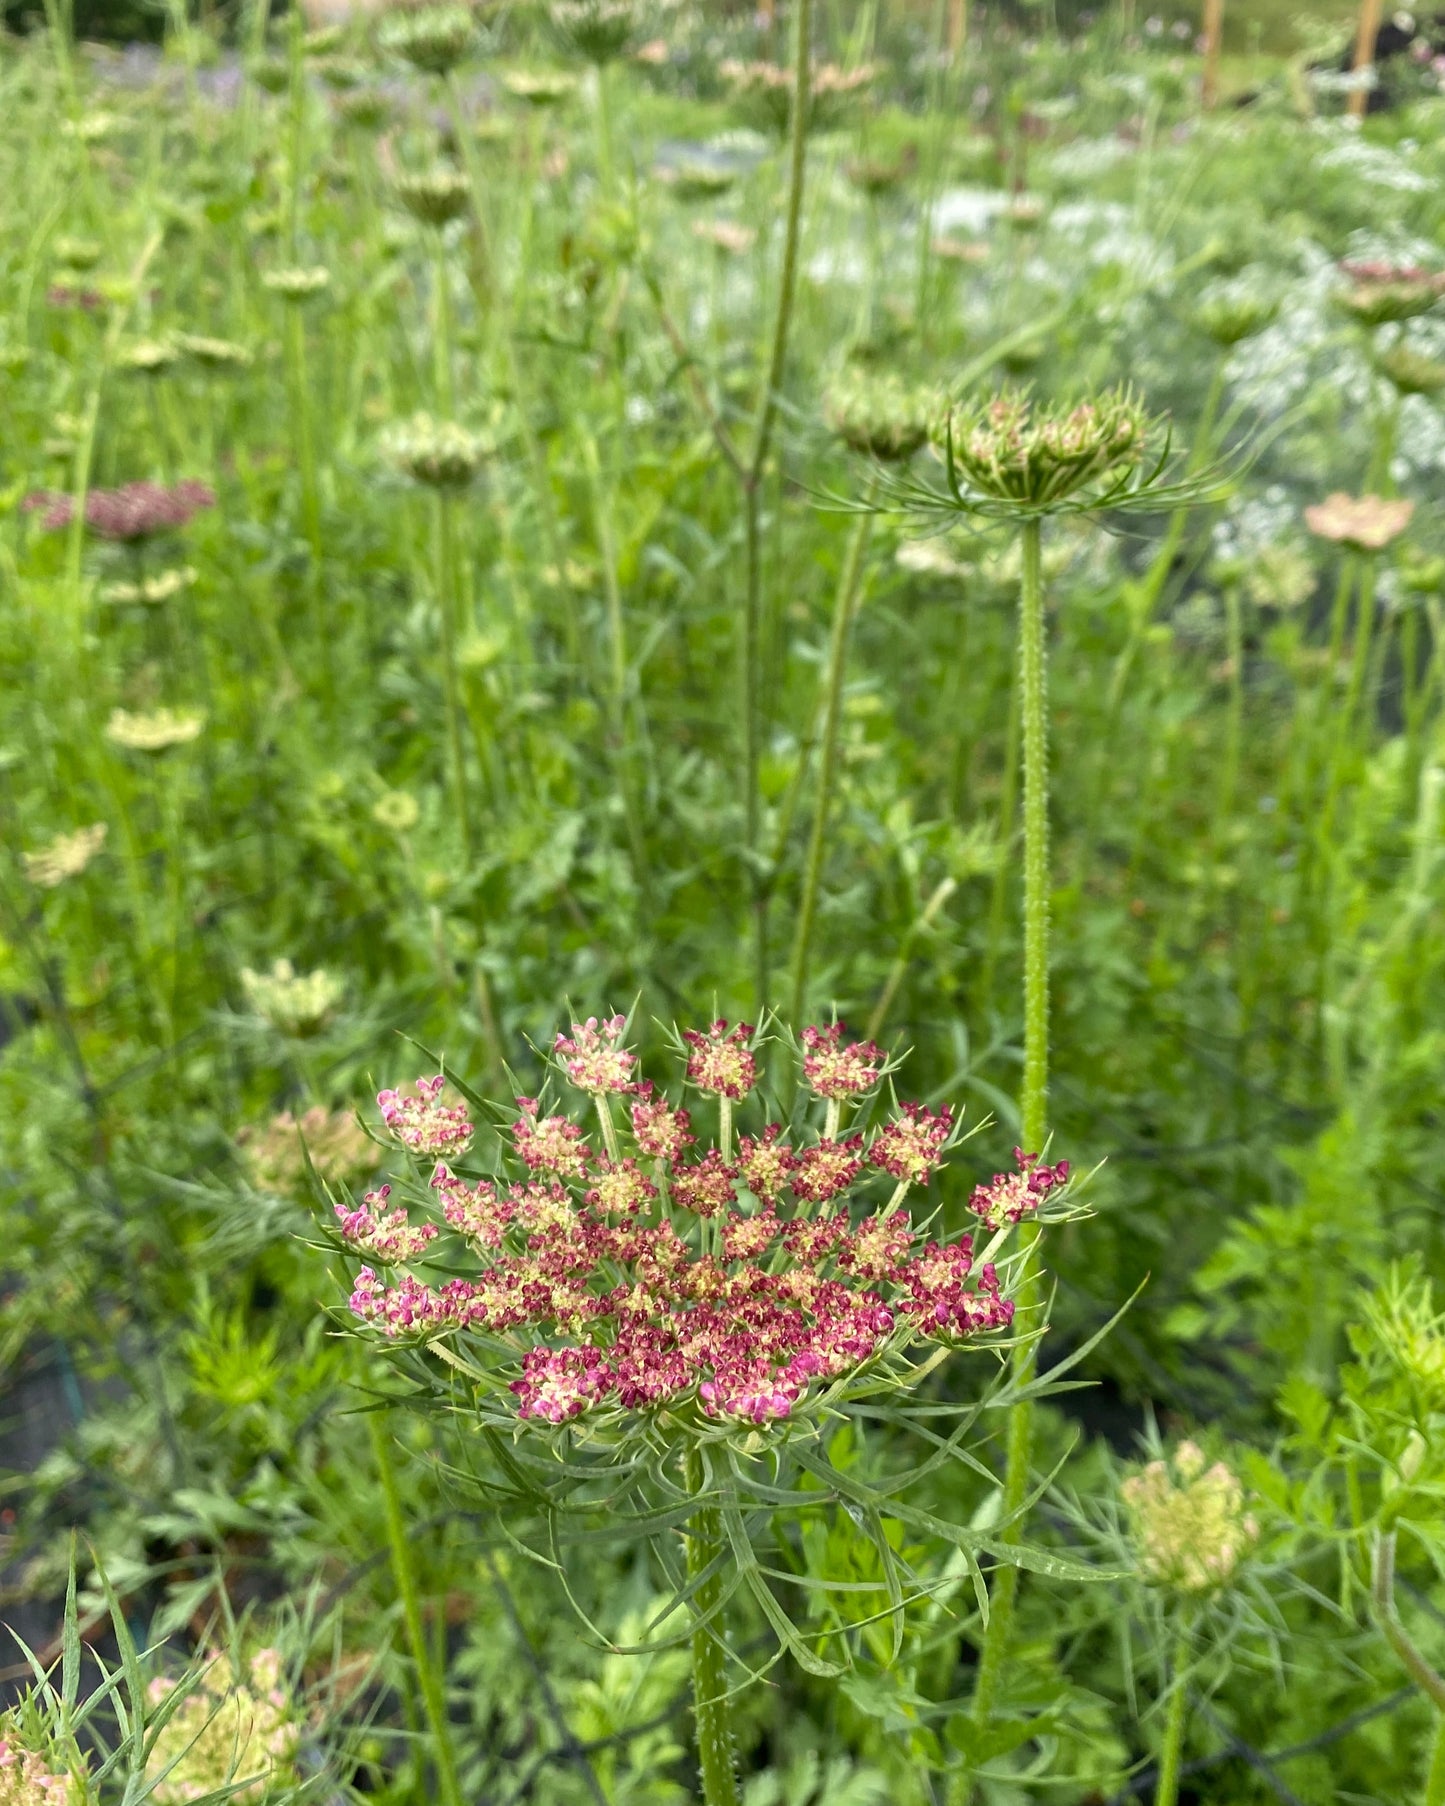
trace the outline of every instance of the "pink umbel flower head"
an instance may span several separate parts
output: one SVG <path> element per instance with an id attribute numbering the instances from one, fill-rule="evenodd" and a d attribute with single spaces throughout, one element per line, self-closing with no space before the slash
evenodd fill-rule
<path id="1" fill-rule="evenodd" d="M 1018 1170 L 1010 1174 L 996 1174 L 989 1184 L 976 1186 L 968 1203 L 990 1230 L 996 1230 L 1005 1224 L 1016 1224 L 1025 1216 L 1036 1212 L 1049 1192 L 1067 1181 L 1070 1168 L 1068 1161 L 1052 1166 L 1040 1163 L 1040 1157 L 1015 1147 L 1014 1155 Z"/>
<path id="2" fill-rule="evenodd" d="M 869 1160 L 874 1167 L 890 1173 L 901 1182 L 924 1184 L 936 1168 L 953 1128 L 953 1112 L 948 1105 L 934 1113 L 917 1103 L 904 1103 L 899 1115 L 889 1121 L 876 1135 L 869 1149 Z"/>
<path id="3" fill-rule="evenodd" d="M 803 1028 L 800 1039 L 805 1050 L 802 1063 L 805 1080 L 816 1095 L 830 1101 L 866 1094 L 878 1084 L 886 1056 L 872 1041 L 842 1042 L 847 1028 L 840 1021 L 825 1029 L 812 1026 Z"/>
<path id="4" fill-rule="evenodd" d="M 668 1163 L 677 1159 L 685 1147 L 692 1145 L 695 1139 L 690 1130 L 690 1113 L 685 1109 L 672 1106 L 664 1096 L 655 1095 L 651 1081 L 644 1081 L 637 1087 L 638 1098 L 631 1108 L 633 1133 L 640 1151 Z"/>
<path id="5" fill-rule="evenodd" d="M 702 1162 L 692 1165 L 678 1165 L 673 1168 L 670 1180 L 671 1193 L 676 1204 L 702 1217 L 713 1217 L 730 1208 L 733 1202 L 736 1168 L 725 1162 L 719 1150 L 715 1148 L 708 1151 Z"/>
<path id="6" fill-rule="evenodd" d="M 91 489 L 84 498 L 84 525 L 101 538 L 129 543 L 186 525 L 197 512 L 215 506 L 216 494 L 205 483 L 190 478 L 169 486 L 147 481 L 132 482 L 115 489 Z M 70 526 L 76 515 L 76 500 L 68 495 L 40 491 L 27 496 L 21 506 L 27 511 L 41 512 L 40 528 L 51 532 Z"/>
<path id="7" fill-rule="evenodd" d="M 688 1114 L 638 1078 L 617 1017 L 578 1025 L 553 1044 L 577 1088 L 604 1100 L 611 1090 L 630 1094 L 625 1123 L 605 1111 L 606 1151 L 592 1152 L 577 1121 L 522 1097 L 488 1179 L 463 1178 L 441 1157 L 426 1188 L 410 1173 L 411 1220 L 387 1185 L 338 1210 L 343 1240 L 364 1262 L 353 1284 L 352 1311 L 373 1337 L 423 1347 L 473 1335 L 466 1362 L 502 1361 L 495 1387 L 478 1386 L 478 1410 L 493 1414 L 508 1387 L 517 1420 L 561 1431 L 586 1417 L 589 1436 L 611 1437 L 630 1413 L 665 1414 L 665 1433 L 786 1435 L 788 1425 L 877 1368 L 893 1374 L 914 1342 L 956 1344 L 1009 1327 L 1014 1310 L 993 1264 L 977 1265 L 971 1237 L 925 1241 L 902 1203 L 901 1188 L 929 1180 L 953 1134 L 953 1112 L 903 1103 L 877 1132 L 838 1133 L 840 1102 L 874 1088 L 887 1065 L 871 1046 L 845 1042 L 841 1026 L 801 1037 L 808 1086 L 791 1129 L 755 1121 L 734 1137 L 733 1113 L 757 1080 L 748 1026 L 722 1023 L 687 1036 L 689 1082 L 720 1097 L 718 1145 L 697 1147 Z M 421 1080 L 413 1097 L 382 1093 L 382 1109 L 395 1140 L 415 1153 L 453 1154 L 473 1133 L 462 1111 L 443 1105 L 441 1077 Z M 1027 1215 L 1068 1173 L 1020 1152 L 1017 1171 L 976 1189 L 972 1208 L 994 1232 Z M 462 1278 L 441 1267 L 441 1252 L 473 1263 Z M 427 1202 L 454 1237 L 417 1218 Z M 883 1202 L 879 1173 L 891 1174 L 900 1187 Z"/>
<path id="8" fill-rule="evenodd" d="M 863 1169 L 863 1136 L 854 1135 L 841 1140 L 823 1138 L 815 1146 L 799 1150 L 790 1180 L 793 1191 L 800 1198 L 816 1204 L 826 1204 L 847 1190 L 856 1180 Z"/>
<path id="9" fill-rule="evenodd" d="M 405 1095 L 394 1088 L 378 1092 L 377 1101 L 388 1130 L 399 1143 L 420 1157 L 438 1158 L 442 1156 L 461 1157 L 471 1145 L 473 1128 L 464 1106 L 443 1104 L 441 1097 L 445 1081 L 442 1074 L 416 1080 L 416 1096 Z"/>
<path id="10" fill-rule="evenodd" d="M 751 1025 L 740 1023 L 731 1029 L 725 1020 L 717 1020 L 705 1031 L 683 1030 L 683 1038 L 689 1046 L 686 1073 L 688 1080 L 698 1088 L 735 1101 L 744 1099 L 756 1084 L 757 1060 L 748 1045 L 754 1031 Z"/>
<path id="11" fill-rule="evenodd" d="M 356 1209 L 339 1203 L 334 1206 L 342 1237 L 355 1250 L 387 1263 L 405 1262 L 418 1258 L 439 1232 L 433 1224 L 410 1226 L 406 1208 L 386 1209 L 392 1187 L 385 1185 L 365 1194 L 363 1207 Z"/>
<path id="12" fill-rule="evenodd" d="M 596 1096 L 614 1093 L 630 1093 L 638 1089 L 631 1079 L 637 1057 L 619 1043 L 626 1026 L 626 1019 L 620 1015 L 599 1022 L 598 1018 L 590 1016 L 584 1024 L 573 1024 L 571 1038 L 558 1034 L 553 1049 L 560 1057 L 569 1082 L 579 1089 Z"/>
<path id="13" fill-rule="evenodd" d="M 771 1124 L 756 1138 L 745 1136 L 740 1139 L 738 1169 L 749 1190 L 760 1200 L 771 1203 L 780 1196 L 798 1162 L 798 1157 L 792 1148 L 780 1142 L 781 1125 Z"/>
<path id="14" fill-rule="evenodd" d="M 513 1127 L 513 1140 L 517 1152 L 529 1169 L 552 1173 L 564 1178 L 580 1178 L 586 1169 L 589 1151 L 581 1129 L 564 1116 L 557 1114 L 539 1118 L 539 1105 L 536 1099 L 520 1097 L 516 1101 L 520 1113 Z"/>

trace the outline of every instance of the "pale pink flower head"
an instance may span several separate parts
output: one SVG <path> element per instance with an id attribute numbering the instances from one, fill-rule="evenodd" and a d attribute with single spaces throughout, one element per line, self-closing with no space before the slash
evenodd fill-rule
<path id="1" fill-rule="evenodd" d="M 632 1157 L 628 1156 L 615 1164 L 608 1160 L 599 1161 L 596 1185 L 586 1193 L 585 1201 L 590 1208 L 610 1216 L 635 1216 L 650 1206 L 657 1198 L 657 1188 L 640 1170 Z"/>
<path id="2" fill-rule="evenodd" d="M 934 1113 L 918 1103 L 904 1103 L 899 1114 L 880 1129 L 869 1148 L 869 1160 L 874 1167 L 890 1173 L 899 1180 L 917 1184 L 925 1183 L 936 1168 L 953 1129 L 954 1117 L 949 1105 Z"/>
<path id="3" fill-rule="evenodd" d="M 598 1350 L 592 1347 L 551 1349 L 537 1346 L 524 1359 L 522 1377 L 510 1385 L 517 1398 L 519 1417 L 541 1419 L 556 1424 L 572 1419 L 613 1388 L 615 1377 Z"/>
<path id="4" fill-rule="evenodd" d="M 803 1068 L 805 1080 L 816 1095 L 830 1101 L 866 1094 L 878 1084 L 885 1058 L 883 1051 L 870 1041 L 842 1042 L 847 1027 L 840 1022 L 827 1028 L 805 1027 L 800 1037 L 804 1049 Z"/>
<path id="5" fill-rule="evenodd" d="M 1414 503 L 1408 499 L 1366 495 L 1357 498 L 1335 491 L 1324 502 L 1306 507 L 1304 516 L 1309 529 L 1319 537 L 1362 551 L 1378 551 L 1384 549 L 1404 532 L 1413 515 Z"/>
<path id="6" fill-rule="evenodd" d="M 378 1092 L 377 1101 L 387 1128 L 399 1143 L 420 1157 L 459 1157 L 467 1151 L 473 1136 L 472 1124 L 463 1105 L 447 1105 L 440 1100 L 445 1081 L 443 1074 L 416 1080 L 416 1096 L 405 1095 L 394 1088 Z"/>
<path id="7" fill-rule="evenodd" d="M 619 1043 L 627 1025 L 624 1017 L 616 1016 L 600 1022 L 593 1016 L 582 1024 L 573 1024 L 571 1038 L 558 1034 L 553 1049 L 560 1057 L 568 1079 L 574 1086 L 594 1096 L 636 1091 L 631 1077 L 637 1057 Z"/>
<path id="8" fill-rule="evenodd" d="M 354 1208 L 341 1202 L 334 1206 L 342 1237 L 355 1250 L 387 1263 L 404 1262 L 419 1257 L 439 1232 L 433 1224 L 410 1225 L 406 1208 L 387 1209 L 391 1186 L 383 1185 L 376 1190 L 366 1193 L 362 1208 Z"/>
<path id="9" fill-rule="evenodd" d="M 1066 1182 L 1070 1170 L 1068 1161 L 1053 1165 L 1041 1164 L 1038 1154 L 1028 1154 L 1016 1147 L 1014 1153 L 1017 1170 L 1010 1174 L 995 1174 L 990 1184 L 976 1186 L 968 1204 L 990 1230 L 997 1230 L 1005 1224 L 1016 1224 L 1025 1216 L 1035 1213 L 1049 1193 Z"/>
<path id="10" fill-rule="evenodd" d="M 690 1130 L 690 1114 L 686 1109 L 675 1107 L 662 1095 L 654 1095 L 654 1088 L 650 1081 L 643 1081 L 637 1088 L 638 1101 L 632 1103 L 631 1112 L 634 1137 L 641 1152 L 665 1162 L 674 1161 L 686 1146 L 692 1145 L 695 1139 Z"/>
<path id="11" fill-rule="evenodd" d="M 745 1183 L 754 1196 L 766 1202 L 774 1202 L 787 1185 L 798 1159 L 794 1149 L 778 1140 L 782 1132 L 781 1124 L 773 1124 L 766 1127 L 759 1138 L 742 1136 L 739 1146 L 738 1169 Z"/>
<path id="12" fill-rule="evenodd" d="M 863 1136 L 854 1135 L 841 1140 L 822 1138 L 816 1145 L 798 1150 L 790 1182 L 796 1197 L 817 1204 L 827 1203 L 848 1189 L 863 1170 Z"/>
<path id="13" fill-rule="evenodd" d="M 706 1031 L 686 1030 L 682 1034 L 689 1047 L 686 1072 L 688 1080 L 700 1089 L 737 1101 L 745 1098 L 757 1082 L 757 1063 L 748 1043 L 754 1031 L 751 1025 L 740 1023 L 731 1029 L 725 1020 L 717 1020 Z"/>
<path id="14" fill-rule="evenodd" d="M 589 1153 L 581 1128 L 560 1114 L 540 1118 L 538 1100 L 518 1097 L 519 1116 L 513 1127 L 514 1147 L 529 1169 L 551 1173 L 563 1178 L 580 1178 L 586 1170 Z"/>
<path id="15" fill-rule="evenodd" d="M 731 1208 L 734 1198 L 735 1167 L 726 1163 L 718 1149 L 709 1149 L 704 1159 L 694 1165 L 678 1165 L 674 1167 L 670 1179 L 671 1194 L 676 1204 L 702 1217 L 713 1217 Z"/>

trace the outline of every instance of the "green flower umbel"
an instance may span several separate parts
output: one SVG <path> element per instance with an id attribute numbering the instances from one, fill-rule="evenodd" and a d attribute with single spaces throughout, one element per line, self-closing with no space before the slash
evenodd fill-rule
<path id="1" fill-rule="evenodd" d="M 1031 508 L 1046 509 L 1088 493 L 1098 498 L 1110 488 L 1127 484 L 1143 458 L 1150 422 L 1141 404 L 1125 389 L 1065 408 L 1038 406 L 1024 393 L 1010 390 L 985 403 L 966 403 L 950 409 L 939 426 L 952 484 L 985 499 L 1019 502 Z"/>

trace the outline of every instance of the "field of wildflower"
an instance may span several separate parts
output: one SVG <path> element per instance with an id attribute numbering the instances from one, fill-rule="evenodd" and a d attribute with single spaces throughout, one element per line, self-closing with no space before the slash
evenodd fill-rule
<path id="1" fill-rule="evenodd" d="M 46 0 L 0 40 L 0 1332 L 0 1806 L 687 1806 L 1445 1806 L 1445 931 L 1445 25 L 1377 6 L 1176 8 L 705 0 L 397 0 L 357 14 L 246 4 L 129 10 Z"/>

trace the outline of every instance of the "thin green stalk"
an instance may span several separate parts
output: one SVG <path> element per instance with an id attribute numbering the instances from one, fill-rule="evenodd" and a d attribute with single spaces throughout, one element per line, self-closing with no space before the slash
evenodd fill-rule
<path id="1" fill-rule="evenodd" d="M 783 250 L 776 309 L 764 382 L 754 415 L 750 454 L 742 470 L 746 549 L 746 581 L 742 628 L 739 713 L 743 745 L 743 784 L 744 848 L 753 905 L 755 985 L 759 1010 L 766 1006 L 769 977 L 767 915 L 768 889 L 760 858 L 761 804 L 759 781 L 761 743 L 760 672 L 761 574 L 760 515 L 762 477 L 771 445 L 796 288 L 810 95 L 812 0 L 798 0 L 796 11 L 788 189 Z"/>
<path id="2" fill-rule="evenodd" d="M 1445 1806 L 1445 1713 L 1438 1716 L 1432 1754 L 1425 1787 L 1423 1806 Z"/>
<path id="3" fill-rule="evenodd" d="M 1046 629 L 1041 568 L 1041 526 L 1035 517 L 1022 525 L 1022 577 L 1020 593 L 1020 684 L 1024 797 L 1024 1060 L 1020 1112 L 1022 1146 L 1029 1153 L 1041 1153 L 1045 1147 L 1048 1070 L 1048 944 L 1049 912 Z M 986 1726 L 992 1716 L 1007 1655 L 1018 1585 L 1018 1568 L 1005 1563 L 995 1578 L 972 1709 L 975 1723 Z M 1017 1544 L 1023 1531 L 1020 1517 L 1029 1486 L 1035 1412 L 1027 1399 L 1011 1409 L 1007 1442 L 1002 1541 Z M 1020 1317 L 1026 1322 L 1038 1292 L 1037 1226 L 1024 1233 L 1024 1257 L 1016 1296 Z M 1034 1370 L 1035 1346 L 1031 1341 L 1016 1347 L 1012 1359 L 1015 1382 L 1025 1385 Z"/>
<path id="4" fill-rule="evenodd" d="M 703 1806 L 740 1806 L 726 1674 L 726 1653 L 718 1608 L 723 1580 L 719 1570 L 697 1585 L 691 1602 L 696 1621 L 691 1640 L 694 1705 Z M 701 1506 L 692 1514 L 686 1537 L 687 1568 L 690 1581 L 705 1572 L 723 1550 L 719 1514 L 715 1506 Z M 690 1448 L 685 1459 L 685 1484 L 694 1497 L 703 1493 L 704 1478 L 701 1454 Z"/>
<path id="5" fill-rule="evenodd" d="M 465 858 L 470 861 L 473 848 L 462 725 L 462 709 L 456 645 L 455 594 L 452 500 L 445 492 L 438 492 L 434 509 L 437 594 L 442 644 L 442 674 L 454 800 Z"/>
<path id="6" fill-rule="evenodd" d="M 848 645 L 860 595 L 866 550 L 871 536 L 873 487 L 871 482 L 862 509 L 854 522 L 836 595 L 825 682 L 826 696 L 816 801 L 799 908 L 792 965 L 792 1021 L 802 1022 L 806 998 L 810 952 L 836 774 L 839 730 Z"/>
<path id="7" fill-rule="evenodd" d="M 1227 719 L 1224 770 L 1221 785 L 1219 812 L 1220 827 L 1224 826 L 1233 807 L 1238 778 L 1243 734 L 1243 681 L 1244 647 L 1240 587 L 1237 581 L 1227 584 L 1225 595 L 1229 676 L 1229 706 Z"/>
<path id="8" fill-rule="evenodd" d="M 1173 1676 L 1173 1687 L 1167 1706 L 1154 1806 L 1176 1806 L 1178 1794 L 1184 1735 L 1187 1713 L 1187 1690 L 1183 1680 L 1187 1661 L 1187 1638 L 1181 1633 L 1177 1642 Z"/>
<path id="9" fill-rule="evenodd" d="M 614 163 L 609 72 L 609 65 L 603 63 L 596 66 L 596 107 L 595 114 L 599 183 L 604 195 L 610 196 L 614 186 Z"/>
<path id="10" fill-rule="evenodd" d="M 438 409 L 443 418 L 451 419 L 454 406 L 450 280 L 450 273 L 443 231 L 438 228 L 434 233 L 434 321 L 433 344 L 434 376 Z"/>
<path id="11" fill-rule="evenodd" d="M 409 1534 L 402 1511 L 386 1421 L 379 1412 L 368 1414 L 374 1456 L 383 1493 L 388 1543 L 393 1574 L 402 1605 L 407 1637 L 417 1674 L 428 1724 L 431 1732 L 443 1806 L 462 1806 L 442 1680 L 427 1643 Z"/>

